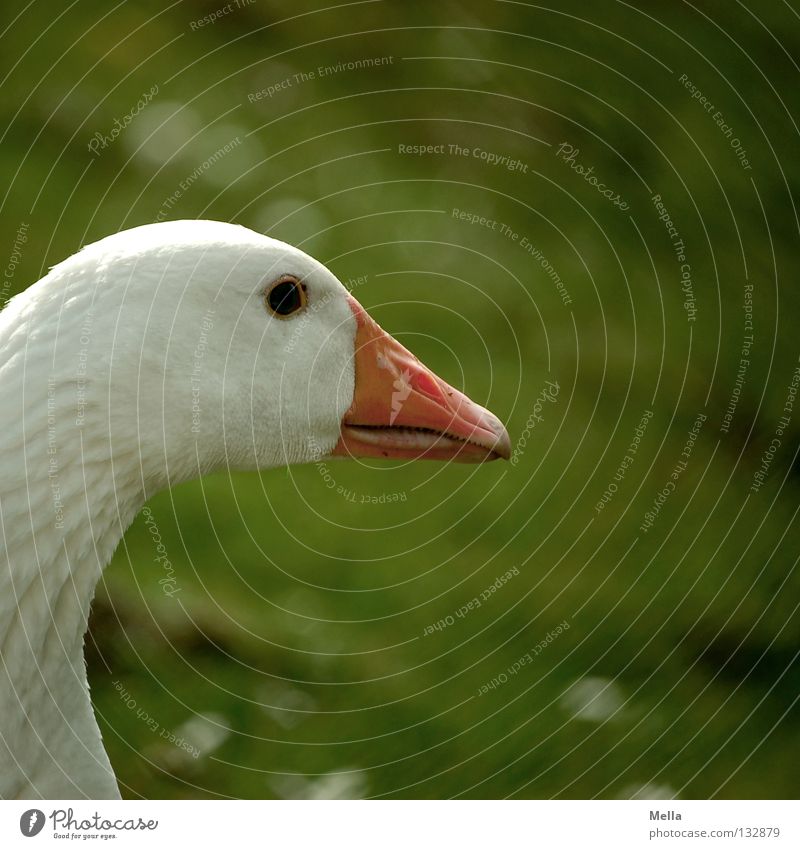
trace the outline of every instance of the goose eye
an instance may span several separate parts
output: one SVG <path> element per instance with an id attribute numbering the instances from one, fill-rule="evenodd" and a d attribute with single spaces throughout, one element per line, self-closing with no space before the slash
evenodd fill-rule
<path id="1" fill-rule="evenodd" d="M 307 300 L 306 290 L 304 285 L 294 278 L 282 278 L 273 284 L 266 293 L 266 304 L 271 313 L 278 318 L 287 318 L 305 307 Z"/>

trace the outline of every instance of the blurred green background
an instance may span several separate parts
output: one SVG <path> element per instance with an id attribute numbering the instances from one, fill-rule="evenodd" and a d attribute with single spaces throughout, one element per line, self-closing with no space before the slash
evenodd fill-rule
<path id="1" fill-rule="evenodd" d="M 2 9 L 2 253 L 11 258 L 21 225 L 28 234 L 2 298 L 26 287 L 79 246 L 121 229 L 167 217 L 231 220 L 299 245 L 347 281 L 366 276 L 355 294 L 380 322 L 438 372 L 502 417 L 517 448 L 514 465 L 340 463 L 207 479 L 163 493 L 149 503 L 181 591 L 168 598 L 150 531 L 141 516 L 128 533 L 97 592 L 87 650 L 93 701 L 125 797 L 792 797 L 798 790 L 798 404 L 792 411 L 760 490 L 750 490 L 780 422 L 798 361 L 798 127 L 800 19 L 791 4 L 507 2 L 209 2 L 39 3 Z M 645 516 L 678 465 L 699 415 L 707 416 L 671 492 L 646 531 Z M 455 612 L 498 582 L 479 607 L 460 617 Z M 653 411 L 634 454 L 628 451 L 645 412 Z M 536 402 L 549 380 L 560 386 L 554 401 Z M 659 220 L 658 194 L 679 236 Z M 752 333 L 747 364 L 740 378 L 742 342 Z M 441 146 L 423 155 L 401 152 L 413 145 Z M 680 277 L 689 264 L 691 311 Z M 454 209 L 497 224 L 468 223 Z M 111 139 L 92 153 L 96 132 Z M 752 284 L 752 331 L 745 322 Z"/>

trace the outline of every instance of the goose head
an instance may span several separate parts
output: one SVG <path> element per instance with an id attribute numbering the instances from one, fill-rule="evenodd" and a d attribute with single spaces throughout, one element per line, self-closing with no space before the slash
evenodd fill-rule
<path id="1" fill-rule="evenodd" d="M 135 228 L 97 242 L 54 269 L 63 282 L 37 297 L 41 332 L 59 335 L 65 383 L 74 384 L 80 338 L 86 337 L 90 367 L 81 417 L 86 423 L 92 411 L 109 433 L 113 449 L 123 455 L 127 446 L 138 445 L 137 460 L 147 477 L 156 479 L 167 470 L 170 484 L 221 468 L 256 469 L 315 461 L 328 456 L 451 460 L 477 462 L 510 455 L 507 430 L 494 415 L 442 380 L 379 326 L 326 267 L 297 248 L 239 226 L 207 221 L 178 221 Z"/>
<path id="2" fill-rule="evenodd" d="M 437 459 L 479 462 L 509 455 L 509 436 L 496 417 L 435 375 L 374 322 L 329 269 L 295 248 L 238 226 L 206 221 L 185 221 L 144 226 L 113 235 L 81 250 L 13 300 L 0 313 L 0 645 L 0 798 L 115 798 L 119 793 L 90 703 L 82 648 L 95 585 L 125 530 L 149 497 L 165 487 L 220 469 L 260 469 L 334 456 Z"/>

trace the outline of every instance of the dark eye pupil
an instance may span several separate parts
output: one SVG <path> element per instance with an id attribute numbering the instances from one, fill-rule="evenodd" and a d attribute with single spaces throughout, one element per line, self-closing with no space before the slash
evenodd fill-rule
<path id="1" fill-rule="evenodd" d="M 298 310 L 302 306 L 302 301 L 298 284 L 292 281 L 286 281 L 277 284 L 272 288 L 268 294 L 268 302 L 271 310 L 275 313 L 282 316 L 287 316 Z"/>

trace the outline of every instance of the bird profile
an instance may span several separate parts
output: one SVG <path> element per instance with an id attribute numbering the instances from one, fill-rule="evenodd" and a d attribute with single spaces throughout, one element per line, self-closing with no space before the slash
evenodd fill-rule
<path id="1" fill-rule="evenodd" d="M 214 471 L 266 469 L 338 456 L 477 462 L 510 457 L 509 435 L 495 416 L 438 377 L 378 325 L 326 267 L 294 247 L 236 225 L 209 221 L 176 221 L 143 226 L 112 235 L 80 250 L 8 303 L 0 317 L 0 659 L 0 798 L 119 798 L 119 791 L 91 705 L 82 646 L 96 583 L 128 526 L 153 494 Z"/>

